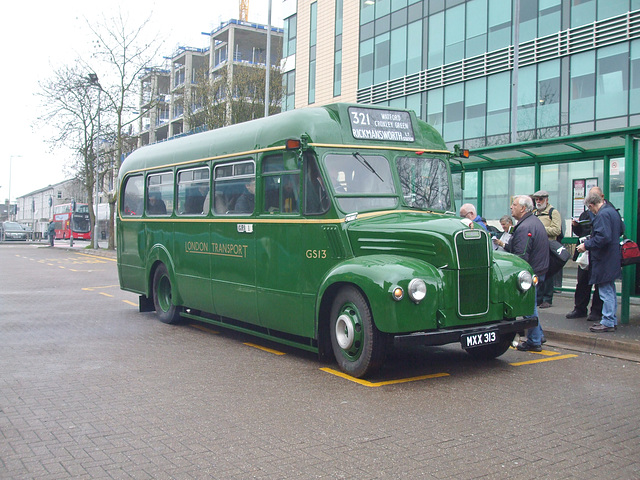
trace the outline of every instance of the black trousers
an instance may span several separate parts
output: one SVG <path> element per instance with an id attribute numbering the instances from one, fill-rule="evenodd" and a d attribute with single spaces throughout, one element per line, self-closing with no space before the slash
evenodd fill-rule
<path id="1" fill-rule="evenodd" d="M 574 297 L 575 309 L 582 313 L 588 313 L 588 308 L 591 297 L 591 291 L 592 287 L 589 283 L 590 270 L 585 270 L 581 268 L 578 268 L 577 283 Z M 594 292 L 591 307 L 591 314 L 601 316 L 603 303 L 599 295 L 598 286 L 594 284 Z"/>

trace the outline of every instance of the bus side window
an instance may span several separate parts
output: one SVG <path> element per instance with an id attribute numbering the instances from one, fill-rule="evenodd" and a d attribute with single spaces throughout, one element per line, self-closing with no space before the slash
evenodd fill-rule
<path id="1" fill-rule="evenodd" d="M 305 214 L 319 214 L 324 213 L 329 209 L 330 203 L 330 199 L 328 195 L 327 189 L 318 167 L 316 158 L 313 155 L 305 154 L 305 182 L 304 186 L 305 210 Z"/>
<path id="2" fill-rule="evenodd" d="M 263 208 L 265 212 L 272 213 L 299 213 L 300 170 L 297 155 L 292 152 L 274 154 L 264 157 L 262 163 L 262 172 L 264 196 Z"/>
<path id="3" fill-rule="evenodd" d="M 254 209 L 255 183 L 256 179 L 255 174 L 255 164 L 253 160 L 242 159 L 244 160 L 227 164 L 217 165 L 214 170 L 213 199 L 213 208 L 216 215 L 240 214 L 248 214 L 253 213 Z"/>
<path id="4" fill-rule="evenodd" d="M 209 210 L 209 168 L 201 168 L 182 171 L 178 172 L 178 192 L 177 196 L 178 206 L 177 210 L 179 215 L 199 215 L 208 214 Z"/>
<path id="5" fill-rule="evenodd" d="M 166 172 L 159 174 L 150 174 L 147 178 L 146 203 L 146 213 L 149 215 L 170 215 L 173 210 L 173 172 Z"/>
<path id="6" fill-rule="evenodd" d="M 140 216 L 142 212 L 143 196 L 142 198 L 143 182 L 143 177 L 139 175 L 137 176 L 129 177 L 124 186 L 122 207 L 122 214 L 126 216 Z"/>

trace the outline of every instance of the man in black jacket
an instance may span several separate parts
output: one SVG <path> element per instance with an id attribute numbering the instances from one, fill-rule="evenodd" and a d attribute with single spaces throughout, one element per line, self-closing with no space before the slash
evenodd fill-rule
<path id="1" fill-rule="evenodd" d="M 529 263 L 539 280 L 543 280 L 549 265 L 549 242 L 547 233 L 541 221 L 532 213 L 534 208 L 532 199 L 526 195 L 520 195 L 515 197 L 511 206 L 511 214 L 518 222 L 514 228 L 512 236 L 509 242 L 505 247 L 506 251 L 517 255 Z M 542 350 L 541 345 L 543 334 L 538 315 L 538 309 L 537 304 L 534 308 L 533 316 L 538 318 L 538 325 L 527 332 L 527 340 L 518 344 L 517 349 L 523 351 L 534 351 L 538 352 Z"/>

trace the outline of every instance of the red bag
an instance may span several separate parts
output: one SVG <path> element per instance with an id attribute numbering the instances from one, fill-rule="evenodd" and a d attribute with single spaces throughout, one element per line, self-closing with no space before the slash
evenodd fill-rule
<path id="1" fill-rule="evenodd" d="M 621 243 L 621 265 L 623 266 L 640 263 L 640 249 L 636 243 L 629 239 L 624 239 Z"/>

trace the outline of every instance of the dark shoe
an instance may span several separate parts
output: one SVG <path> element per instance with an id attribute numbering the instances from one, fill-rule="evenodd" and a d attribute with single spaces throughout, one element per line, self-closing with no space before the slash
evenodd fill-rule
<path id="1" fill-rule="evenodd" d="M 546 343 L 547 342 L 546 337 L 543 336 L 541 340 L 541 345 Z"/>
<path id="2" fill-rule="evenodd" d="M 598 324 L 601 320 L 601 315 L 599 315 L 591 313 L 591 314 L 588 315 L 587 320 L 588 321 L 598 322 Z"/>
<path id="3" fill-rule="evenodd" d="M 542 303 L 538 305 L 538 308 L 548 308 L 552 306 L 550 303 L 546 302 L 542 302 Z"/>
<path id="4" fill-rule="evenodd" d="M 593 327 L 601 325 L 598 321 L 596 324 L 595 322 L 593 326 L 595 326 Z M 617 325 L 614 325 L 613 329 L 615 330 L 613 331 L 617 331 Z M 609 328 L 611 328 L 610 326 Z"/>
<path id="5" fill-rule="evenodd" d="M 600 324 L 596 324 L 588 329 L 592 332 L 596 333 L 611 332 L 615 331 L 616 327 L 608 327 L 604 325 Z"/>
<path id="6" fill-rule="evenodd" d="M 540 352 L 543 350 L 542 349 L 541 345 L 536 346 L 532 344 L 527 341 L 518 344 L 516 348 L 520 351 L 527 351 Z"/>
<path id="7" fill-rule="evenodd" d="M 581 312 L 575 309 L 565 315 L 566 318 L 570 319 L 587 317 L 587 313 L 585 312 Z"/>

